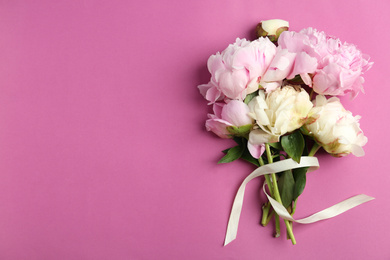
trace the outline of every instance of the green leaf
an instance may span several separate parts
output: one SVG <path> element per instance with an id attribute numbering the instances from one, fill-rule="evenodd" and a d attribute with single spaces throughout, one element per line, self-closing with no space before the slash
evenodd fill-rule
<path id="1" fill-rule="evenodd" d="M 242 159 L 248 162 L 253 164 L 258 167 L 260 167 L 260 164 L 258 160 L 253 157 L 250 153 L 246 147 L 242 155 L 241 156 Z"/>
<path id="2" fill-rule="evenodd" d="M 252 93 L 247 95 L 244 100 L 244 103 L 247 104 L 255 97 L 258 95 L 258 91 L 256 91 Z"/>
<path id="3" fill-rule="evenodd" d="M 284 136 L 281 139 L 281 144 L 285 152 L 295 161 L 299 163 L 304 149 L 305 143 L 304 139 L 300 131 L 298 130 L 299 131 L 294 131 L 292 134 Z"/>
<path id="4" fill-rule="evenodd" d="M 274 143 L 269 143 L 270 146 L 278 150 L 283 150 L 283 148 L 280 142 L 276 142 Z"/>
<path id="5" fill-rule="evenodd" d="M 278 180 L 278 186 L 283 205 L 287 208 L 289 205 L 290 207 L 292 200 L 293 202 L 294 187 L 295 183 L 293 175 L 291 170 L 287 170 L 282 174 Z"/>
<path id="6" fill-rule="evenodd" d="M 229 149 L 226 154 L 218 163 L 228 163 L 236 160 L 240 158 L 244 150 L 242 146 L 236 146 Z"/>
<path id="7" fill-rule="evenodd" d="M 293 175 L 295 183 L 294 188 L 293 196 L 293 200 L 296 200 L 302 193 L 305 187 L 306 181 L 306 173 L 308 169 L 308 167 L 304 167 L 302 168 L 297 168 L 293 170 Z"/>
<path id="8" fill-rule="evenodd" d="M 227 154 L 227 152 L 232 148 L 230 148 L 223 150 L 222 153 Z"/>
<path id="9" fill-rule="evenodd" d="M 238 144 L 236 145 L 242 146 L 244 141 L 244 138 L 240 137 L 233 137 L 233 140 Z"/>

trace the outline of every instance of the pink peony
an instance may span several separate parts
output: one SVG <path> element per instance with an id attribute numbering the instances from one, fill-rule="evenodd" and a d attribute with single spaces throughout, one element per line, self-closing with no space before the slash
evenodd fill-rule
<path id="1" fill-rule="evenodd" d="M 222 52 L 211 56 L 208 60 L 208 69 L 211 74 L 210 83 L 198 86 L 201 93 L 211 104 L 224 98 L 236 100 L 242 100 L 249 94 L 258 90 L 261 79 L 275 55 L 276 47 L 268 38 L 260 38 L 252 42 L 245 39 L 237 39 L 236 42 L 230 45 Z"/>
<path id="2" fill-rule="evenodd" d="M 232 134 L 226 128 L 234 126 L 239 127 L 248 125 L 252 125 L 253 121 L 249 116 L 249 108 L 244 102 L 236 100 L 230 100 L 227 104 L 221 103 L 215 103 L 213 107 L 214 113 L 208 115 L 209 119 L 206 121 L 206 129 L 213 132 L 217 135 L 222 138 L 231 138 Z"/>
<path id="3" fill-rule="evenodd" d="M 296 75 L 300 75 L 302 79 L 306 84 L 310 85 L 311 81 L 309 73 L 314 73 L 317 67 L 317 60 L 304 52 L 294 52 L 278 47 L 277 52 L 274 59 L 271 63 L 269 68 L 263 78 L 262 86 L 267 92 L 271 92 L 281 86 L 284 79 L 293 79 Z"/>
<path id="4" fill-rule="evenodd" d="M 343 43 L 338 39 L 328 36 L 323 32 L 319 32 L 311 27 L 300 31 L 299 33 L 286 31 L 281 34 L 278 41 L 279 47 L 276 57 L 282 56 L 279 59 L 289 60 L 289 65 L 281 69 L 276 66 L 278 73 L 285 75 L 287 79 L 291 79 L 296 75 L 300 75 L 305 83 L 313 88 L 318 94 L 336 96 L 350 93 L 353 98 L 363 89 L 362 83 L 365 81 L 361 75 L 371 67 L 373 63 L 369 61 L 369 57 L 365 56 L 354 45 L 347 43 Z M 266 73 L 265 79 L 270 81 L 272 80 L 276 81 L 280 78 L 269 78 Z M 281 62 L 275 59 L 270 66 L 272 68 L 274 63 L 275 65 Z M 291 53 L 296 54 L 296 58 L 292 61 Z M 277 54 L 284 51 L 285 55 Z M 311 78 L 309 74 L 313 74 Z"/>
<path id="5" fill-rule="evenodd" d="M 267 92 L 270 92 L 281 86 L 284 79 L 293 79 L 296 75 L 300 75 L 302 79 L 307 85 L 311 85 L 311 79 L 308 73 L 313 73 L 316 71 L 318 64 L 317 59 L 309 54 L 311 49 L 307 47 L 304 43 L 306 36 L 293 32 L 286 31 L 281 34 L 278 41 L 279 45 L 274 59 L 271 63 L 268 70 L 264 76 L 262 85 Z"/>

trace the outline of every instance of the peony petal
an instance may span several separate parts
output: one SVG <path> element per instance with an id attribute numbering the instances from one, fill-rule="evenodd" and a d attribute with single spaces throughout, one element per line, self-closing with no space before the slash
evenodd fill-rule
<path id="1" fill-rule="evenodd" d="M 256 145 L 249 142 L 248 142 L 247 146 L 250 153 L 254 158 L 259 159 L 264 152 L 265 150 L 265 145 L 263 144 Z"/>
<path id="2" fill-rule="evenodd" d="M 208 60 L 207 63 L 207 65 L 208 69 L 212 76 L 216 81 L 217 83 L 219 80 L 219 76 L 220 72 L 226 69 L 226 67 L 222 59 L 222 58 L 221 54 L 217 53 L 216 55 L 211 55 Z"/>
<path id="3" fill-rule="evenodd" d="M 304 83 L 309 86 L 312 87 L 312 80 L 310 76 L 308 75 L 310 74 L 305 73 L 301 73 L 300 76 Z"/>
<path id="4" fill-rule="evenodd" d="M 222 111 L 223 107 L 227 104 L 223 103 L 217 102 L 219 103 L 214 103 L 213 108 L 214 115 L 218 118 L 222 118 Z"/>
<path id="5" fill-rule="evenodd" d="M 292 71 L 290 73 L 287 77 L 287 79 L 291 79 L 300 74 L 314 73 L 316 70 L 318 65 L 317 60 L 316 58 L 310 56 L 306 53 L 305 52 L 301 52 L 296 55 L 295 60 Z"/>
<path id="6" fill-rule="evenodd" d="M 251 131 L 249 135 L 249 142 L 254 145 L 258 145 L 267 143 L 271 143 L 278 142 L 279 140 L 279 136 L 272 135 L 267 133 L 260 129 L 256 129 L 252 131 Z"/>
<path id="7" fill-rule="evenodd" d="M 214 118 L 215 119 L 210 119 L 206 120 L 206 124 L 205 124 L 207 131 L 211 131 L 215 133 L 218 136 L 222 138 L 229 138 L 231 137 L 229 132 L 225 129 L 227 128 L 225 127 L 232 126 L 230 123 L 220 119 Z"/>
<path id="8" fill-rule="evenodd" d="M 209 83 L 207 84 L 203 84 L 198 86 L 198 88 L 201 94 L 205 99 L 206 97 L 207 91 L 213 86 Z"/>
<path id="9" fill-rule="evenodd" d="M 228 71 L 224 71 L 220 78 L 219 86 L 223 91 L 223 92 L 226 96 L 227 97 L 231 99 L 242 99 L 242 92 L 245 91 L 248 81 L 248 77 L 245 71 L 234 71 L 232 72 Z"/>
<path id="10" fill-rule="evenodd" d="M 253 123 L 253 120 L 248 116 L 249 110 L 249 108 L 244 102 L 236 100 L 232 100 L 222 108 L 221 118 L 235 126 L 239 126 L 248 125 Z"/>
<path id="11" fill-rule="evenodd" d="M 267 71 L 263 77 L 262 80 L 268 82 L 276 81 L 280 81 L 286 78 L 290 73 L 293 66 L 296 54 L 296 53 L 289 52 L 287 49 L 284 49 L 278 48 L 275 57 L 271 63 Z"/>
<path id="12" fill-rule="evenodd" d="M 282 81 L 269 82 L 261 81 L 260 83 L 261 87 L 262 87 L 267 91 L 265 92 L 269 93 L 275 90 L 281 86 L 282 85 Z"/>
<path id="13" fill-rule="evenodd" d="M 259 83 L 257 78 L 255 78 L 249 82 L 247 86 L 246 93 L 246 95 L 250 94 L 258 90 L 259 88 Z"/>

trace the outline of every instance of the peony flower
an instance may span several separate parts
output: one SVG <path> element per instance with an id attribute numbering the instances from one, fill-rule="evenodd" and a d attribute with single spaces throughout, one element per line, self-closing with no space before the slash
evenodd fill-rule
<path id="1" fill-rule="evenodd" d="M 316 70 L 318 66 L 318 62 L 314 55 L 309 55 L 313 53 L 312 49 L 307 47 L 304 43 L 308 37 L 302 34 L 294 32 L 283 32 L 278 39 L 278 48 L 275 57 L 263 78 L 263 80 L 269 84 L 262 85 L 266 90 L 268 92 L 272 91 L 281 85 L 284 79 L 293 79 L 296 75 L 300 75 L 305 84 L 311 86 L 312 79 L 309 74 L 313 74 Z M 276 82 L 277 84 L 272 85 L 271 82 Z"/>
<path id="2" fill-rule="evenodd" d="M 289 22 L 284 20 L 278 19 L 272 19 L 270 20 L 262 21 L 258 24 L 256 28 L 256 32 L 258 37 L 263 37 L 267 36 L 272 41 L 277 41 L 278 38 L 280 34 L 284 31 L 288 30 L 289 26 Z"/>
<path id="3" fill-rule="evenodd" d="M 231 138 L 234 133 L 240 134 L 243 131 L 247 133 L 252 126 L 253 120 L 248 116 L 249 110 L 248 106 L 244 102 L 236 100 L 232 100 L 225 104 L 219 103 L 215 103 L 213 107 L 214 113 L 208 115 L 209 119 L 206 122 L 206 129 L 213 132 L 217 135 L 222 138 Z"/>
<path id="4" fill-rule="evenodd" d="M 274 91 L 266 95 L 262 90 L 259 91 L 259 95 L 251 100 L 248 105 L 250 111 L 249 116 L 256 120 L 256 124 L 260 127 L 259 128 L 251 131 L 249 135 L 249 143 L 252 145 L 258 145 L 266 143 L 278 142 L 280 137 L 285 134 L 293 131 L 301 127 L 306 121 L 313 106 L 309 96 L 306 91 L 300 89 L 296 89 L 292 86 L 285 86 Z"/>
<path id="5" fill-rule="evenodd" d="M 236 100 L 242 100 L 249 94 L 258 90 L 260 81 L 274 57 L 276 50 L 276 46 L 267 38 L 260 38 L 252 42 L 244 39 L 237 39 L 235 43 L 230 45 L 222 52 L 211 56 L 208 60 L 208 69 L 211 74 L 210 83 L 198 86 L 201 93 L 211 104 L 224 98 Z"/>
<path id="6" fill-rule="evenodd" d="M 350 93 L 351 97 L 355 97 L 363 88 L 362 84 L 364 80 L 362 76 L 374 63 L 369 62 L 369 57 L 365 56 L 354 45 L 347 43 L 343 43 L 338 39 L 327 35 L 312 28 L 302 29 L 299 33 L 293 32 L 283 32 L 278 39 L 278 52 L 282 52 L 289 53 L 281 55 L 277 53 L 276 56 L 280 59 L 289 55 L 296 54 L 296 59 L 289 58 L 289 66 L 280 67 L 273 65 L 281 63 L 279 60 L 274 60 L 270 67 L 278 70 L 278 74 L 284 74 L 287 79 L 291 79 L 296 75 L 300 75 L 305 84 L 313 87 L 314 91 L 323 95 L 331 95 L 335 96 Z M 280 76 L 275 78 L 266 74 L 265 81 L 275 81 L 280 80 Z"/>
<path id="7" fill-rule="evenodd" d="M 312 115 L 305 127 L 311 136 L 313 136 L 317 143 L 321 145 L 327 152 L 335 156 L 339 157 L 347 155 L 351 153 L 359 157 L 364 155 L 364 151 L 362 147 L 367 143 L 367 139 L 360 128 L 359 123 L 360 116 L 353 116 L 351 112 L 344 109 L 338 98 L 334 97 L 327 100 L 323 95 L 317 95 L 315 102 L 315 106 L 312 110 Z"/>
<path id="8" fill-rule="evenodd" d="M 317 67 L 317 60 L 304 52 L 294 52 L 278 47 L 275 57 L 271 63 L 269 67 L 262 80 L 263 81 L 261 85 L 267 92 L 271 92 L 281 86 L 284 79 L 293 79 L 296 75 L 300 75 L 303 80 L 306 84 L 311 84 L 311 79 L 308 73 L 314 73 Z"/>

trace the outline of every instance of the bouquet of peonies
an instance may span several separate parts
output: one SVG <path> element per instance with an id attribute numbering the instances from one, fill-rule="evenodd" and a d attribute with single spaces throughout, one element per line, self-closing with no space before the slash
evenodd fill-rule
<path id="1" fill-rule="evenodd" d="M 333 156 L 342 157 L 351 153 L 356 156 L 364 156 L 363 146 L 368 142 L 359 125 L 360 116 L 355 116 L 344 108 L 337 96 L 349 95 L 354 99 L 363 89 L 363 75 L 373 64 L 355 45 L 343 43 L 338 39 L 312 28 L 303 29 L 299 32 L 288 31 L 289 25 L 287 21 L 279 20 L 268 20 L 260 23 L 256 28 L 258 39 L 251 41 L 244 39 L 238 39 L 223 51 L 211 56 L 207 63 L 211 78 L 209 83 L 198 86 L 201 93 L 213 108 L 213 114 L 209 114 L 205 128 L 222 138 L 232 138 L 237 145 L 224 151 L 225 155 L 218 163 L 226 163 L 241 158 L 259 167 L 245 179 L 237 193 L 230 217 L 225 241 L 225 245 L 235 239 L 246 184 L 255 177 L 265 176 L 264 190 L 269 201 L 263 205 L 262 225 L 266 226 L 273 217 L 275 221 L 276 238 L 280 235 L 280 217 L 284 220 L 288 237 L 294 245 L 296 243 L 292 229 L 292 223 L 296 222 L 305 224 L 332 217 L 374 198 L 362 194 L 351 198 L 304 219 L 297 220 L 293 218 L 298 198 L 304 190 L 308 170 L 318 167 L 318 162 L 314 155 L 321 147 Z"/>

